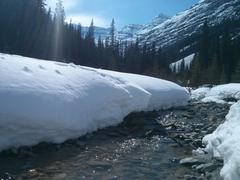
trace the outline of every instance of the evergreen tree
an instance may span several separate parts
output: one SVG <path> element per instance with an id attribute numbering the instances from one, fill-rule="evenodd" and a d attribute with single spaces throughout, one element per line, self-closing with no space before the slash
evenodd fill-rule
<path id="1" fill-rule="evenodd" d="M 229 23 L 227 20 L 226 23 L 224 25 L 224 31 L 222 41 L 222 56 L 224 68 L 225 73 L 227 81 L 225 82 L 230 82 L 231 80 L 231 75 L 234 70 L 234 63 L 231 43 L 231 38 L 229 30 Z"/>
<path id="2" fill-rule="evenodd" d="M 94 43 L 94 23 L 93 18 L 92 20 L 87 33 L 86 38 L 87 41 L 92 44 Z"/>
<path id="3" fill-rule="evenodd" d="M 63 61 L 63 48 L 64 26 L 65 14 L 62 0 L 57 0 L 54 17 L 54 29 L 53 33 L 54 35 L 53 48 L 53 52 L 52 59 L 60 61 Z"/>
<path id="4" fill-rule="evenodd" d="M 231 78 L 232 82 L 236 83 L 240 83 L 240 60 L 237 64 L 236 68 L 234 73 L 233 73 Z"/>
<path id="5" fill-rule="evenodd" d="M 183 73 L 184 75 L 185 69 L 185 60 L 183 59 L 180 64 L 179 73 Z"/>
<path id="6" fill-rule="evenodd" d="M 199 55 L 195 55 L 191 68 L 191 72 L 192 76 L 191 85 L 194 87 L 199 86 L 201 83 L 201 75 L 200 66 L 199 59 Z"/>
<path id="7" fill-rule="evenodd" d="M 228 80 L 226 72 L 224 66 L 223 66 L 222 70 L 223 69 L 220 76 L 220 84 L 224 84 L 228 83 Z"/>
<path id="8" fill-rule="evenodd" d="M 59 24 L 59 26 L 64 24 L 65 18 L 65 13 L 62 0 L 57 0 L 55 11 L 55 19 L 58 26 Z"/>
<path id="9" fill-rule="evenodd" d="M 116 42 L 115 31 L 116 31 L 115 28 L 115 21 L 113 18 L 110 26 L 110 39 L 111 37 L 110 41 L 110 45 L 113 49 L 115 46 L 115 40 Z"/>
<path id="10" fill-rule="evenodd" d="M 200 40 L 199 58 L 199 60 L 201 67 L 206 68 L 208 67 L 209 61 L 209 48 L 210 50 L 209 44 L 210 46 L 209 37 L 209 27 L 207 21 L 205 21 L 203 27 L 202 34 Z"/>

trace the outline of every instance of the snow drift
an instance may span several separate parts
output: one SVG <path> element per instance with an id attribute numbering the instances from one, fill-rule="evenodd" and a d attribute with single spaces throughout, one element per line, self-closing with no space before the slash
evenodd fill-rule
<path id="1" fill-rule="evenodd" d="M 196 101 L 201 100 L 206 97 L 206 95 L 210 90 L 212 88 L 206 87 L 201 87 L 197 89 L 192 91 L 191 94 L 191 99 L 194 100 L 198 100 Z"/>
<path id="2" fill-rule="evenodd" d="M 75 65 L 49 61 L 40 60 L 12 55 L 0 54 L 0 151 L 11 147 L 28 146 L 34 145 L 40 142 L 47 142 L 60 143 L 71 138 L 75 138 L 98 129 L 113 125 L 119 124 L 125 116 L 132 112 L 159 109 L 182 105 L 186 104 L 189 98 L 187 91 L 175 84 L 170 82 L 148 77 L 114 72 L 94 69 Z"/>
<path id="3" fill-rule="evenodd" d="M 211 134 L 204 137 L 203 141 L 206 145 L 206 151 L 215 157 L 222 158 L 224 161 L 224 166 L 221 171 L 221 176 L 226 180 L 240 180 L 240 138 L 239 134 L 240 126 L 240 84 L 225 84 L 227 85 L 222 85 L 211 88 L 213 89 L 207 88 L 202 88 L 198 89 L 193 92 L 193 96 L 197 99 L 197 98 L 202 99 L 203 102 L 227 103 L 226 100 L 239 100 L 232 105 L 228 114 L 226 117 L 226 121 L 221 125 Z"/>
<path id="4" fill-rule="evenodd" d="M 226 100 L 233 99 L 237 100 L 240 99 L 240 84 L 236 83 L 231 83 L 233 84 L 228 84 L 216 86 L 212 88 L 204 87 L 199 88 L 193 91 L 192 92 L 192 99 L 196 100 L 200 100 L 204 102 L 211 102 L 222 103 L 226 103 L 225 99 Z"/>
<path id="5" fill-rule="evenodd" d="M 232 105 L 228 114 L 226 117 L 226 122 L 218 127 L 216 131 L 208 136 L 204 137 L 203 142 L 208 145 L 207 146 L 206 150 L 210 153 L 215 157 L 223 158 L 224 162 L 224 166 L 221 171 L 221 176 L 226 180 L 239 180 L 240 178 L 240 138 L 239 134 L 240 126 L 240 100 L 239 102 Z"/>
<path id="6" fill-rule="evenodd" d="M 182 106 L 186 105 L 186 104 L 189 99 L 189 95 L 186 89 L 179 86 L 172 82 L 151 77 L 138 75 L 134 74 L 124 73 L 114 72 L 112 71 L 100 70 L 101 72 L 123 78 L 141 87 L 150 93 L 151 95 L 148 105 L 148 107 L 144 110 L 147 111 L 151 111 L 155 110 L 166 109 L 177 106 Z"/>

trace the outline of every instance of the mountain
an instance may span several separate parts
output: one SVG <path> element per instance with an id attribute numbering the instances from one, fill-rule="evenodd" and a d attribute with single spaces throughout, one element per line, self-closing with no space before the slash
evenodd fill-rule
<path id="1" fill-rule="evenodd" d="M 154 18 L 151 22 L 143 26 L 144 27 L 137 32 L 135 33 L 138 34 L 143 34 L 149 30 L 149 29 L 153 29 L 154 28 L 160 24 L 161 24 L 167 20 L 171 18 L 170 17 L 162 13 L 159 14 L 159 15 Z"/>
<path id="2" fill-rule="evenodd" d="M 135 38 L 139 39 L 140 43 L 150 43 L 155 42 L 158 47 L 162 46 L 163 47 L 169 46 L 174 44 L 180 41 L 193 36 L 200 32 L 201 27 L 206 20 L 208 21 L 209 25 L 213 26 L 218 24 L 222 22 L 228 18 L 234 18 L 239 17 L 240 13 L 240 0 L 201 0 L 189 9 L 183 12 L 179 13 L 166 21 L 157 23 L 153 27 L 151 23 L 141 31 L 137 32 Z"/>
<path id="3" fill-rule="evenodd" d="M 157 16 L 149 23 L 145 25 L 135 24 L 130 24 L 125 26 L 120 30 L 116 30 L 116 38 L 121 41 L 133 41 L 137 34 L 140 34 L 146 31 L 150 28 L 153 28 L 169 19 L 169 16 L 166 15 L 161 13 Z M 100 36 L 102 40 L 104 40 L 110 36 L 110 28 L 101 27 L 95 26 L 94 29 L 94 34 L 96 41 Z M 88 30 L 89 27 L 82 27 L 82 32 L 84 36 L 87 34 Z"/>
<path id="4" fill-rule="evenodd" d="M 134 37 L 136 33 L 144 27 L 143 25 L 135 24 L 131 24 L 124 26 L 118 33 L 117 37 L 119 38 L 117 39 L 124 41 L 130 39 Z"/>
<path id="5" fill-rule="evenodd" d="M 107 39 L 105 38 L 109 37 L 110 32 L 110 28 L 107 28 L 94 26 L 94 36 L 96 40 L 97 40 L 100 36 L 102 40 Z M 82 33 L 84 37 L 87 33 L 89 28 L 90 27 L 82 27 Z"/>
<path id="6" fill-rule="evenodd" d="M 119 31 L 116 30 L 116 38 L 119 40 L 126 41 L 124 40 L 132 39 L 136 33 L 137 32 L 144 27 L 143 25 L 135 24 L 130 24 L 125 26 Z M 94 34 L 96 41 L 100 36 L 102 40 L 104 40 L 110 36 L 110 26 L 109 28 L 94 26 Z M 84 37 L 87 34 L 89 27 L 82 27 L 82 32 Z"/>

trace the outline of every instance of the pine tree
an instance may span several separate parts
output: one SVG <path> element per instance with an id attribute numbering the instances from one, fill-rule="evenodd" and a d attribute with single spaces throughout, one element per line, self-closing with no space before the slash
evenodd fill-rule
<path id="1" fill-rule="evenodd" d="M 64 24 L 65 18 L 65 13 L 63 5 L 63 1 L 61 0 L 57 0 L 55 11 L 55 14 L 56 22 L 59 26 Z"/>
<path id="2" fill-rule="evenodd" d="M 158 74 L 159 76 L 160 71 L 160 67 L 158 58 L 156 57 L 154 58 L 153 69 L 153 75 L 157 76 Z"/>
<path id="3" fill-rule="evenodd" d="M 223 39 L 222 46 L 222 54 L 224 69 L 226 77 L 226 82 L 230 82 L 231 78 L 231 74 L 234 70 L 234 61 L 232 55 L 231 37 L 230 35 L 229 28 L 229 21 L 226 21 L 224 25 L 224 31 L 222 39 Z"/>
<path id="4" fill-rule="evenodd" d="M 37 9 L 41 12 L 45 12 L 46 8 L 45 10 L 46 3 L 44 2 L 47 0 L 37 0 Z"/>
<path id="5" fill-rule="evenodd" d="M 221 73 L 221 69 L 219 65 L 218 66 L 218 61 L 216 57 L 212 62 L 208 69 L 208 73 L 207 73 L 209 77 L 208 76 L 209 80 L 209 83 L 212 84 L 219 84 L 219 81 Z"/>
<path id="6" fill-rule="evenodd" d="M 208 67 L 209 63 L 209 48 L 210 50 L 209 44 L 210 46 L 209 37 L 209 28 L 207 20 L 204 23 L 202 33 L 200 40 L 199 55 L 199 62 L 201 66 L 201 67 L 206 68 Z"/>
<path id="7" fill-rule="evenodd" d="M 110 26 L 110 45 L 113 50 L 115 46 L 116 37 L 115 36 L 115 30 L 116 32 L 115 27 L 115 21 L 113 18 Z"/>
<path id="8" fill-rule="evenodd" d="M 226 72 L 224 67 L 223 65 L 222 71 L 220 77 L 220 84 L 224 84 L 228 83 L 228 80 Z"/>
<path id="9" fill-rule="evenodd" d="M 201 73 L 200 69 L 199 56 L 197 55 L 195 55 L 193 62 L 191 66 L 191 72 L 192 76 L 191 81 L 191 85 L 195 87 L 200 85 L 201 83 Z"/>
<path id="10" fill-rule="evenodd" d="M 179 73 L 182 73 L 183 74 L 185 70 L 185 62 L 184 58 L 181 62 L 179 69 Z"/>
<path id="11" fill-rule="evenodd" d="M 87 33 L 86 38 L 87 41 L 92 44 L 94 43 L 94 23 L 93 18 L 92 20 Z"/>
<path id="12" fill-rule="evenodd" d="M 235 69 L 235 72 L 232 74 L 231 81 L 235 83 L 240 83 L 240 61 L 239 61 Z"/>
<path id="13" fill-rule="evenodd" d="M 62 0 L 57 0 L 54 17 L 54 35 L 53 48 L 53 52 L 52 59 L 60 61 L 63 61 L 63 49 L 64 26 L 65 14 Z"/>

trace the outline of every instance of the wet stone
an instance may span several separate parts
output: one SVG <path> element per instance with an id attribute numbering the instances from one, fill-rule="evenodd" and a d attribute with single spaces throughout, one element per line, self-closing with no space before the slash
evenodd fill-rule
<path id="1" fill-rule="evenodd" d="M 34 172 L 22 173 L 16 174 L 21 177 L 46 177 L 46 179 L 68 179 L 69 173 L 61 172 L 59 166 L 63 165 L 62 171 L 66 170 L 65 165 L 75 156 L 75 152 L 80 155 L 77 162 L 73 167 L 77 167 L 76 171 L 85 172 L 76 177 L 85 177 L 88 179 L 100 179 L 92 174 L 100 174 L 105 172 L 106 170 L 111 169 L 111 173 L 116 172 L 114 169 L 114 163 L 123 163 L 121 167 L 127 169 L 119 174 L 112 174 L 113 176 L 109 177 L 102 176 L 103 178 L 110 179 L 115 175 L 120 179 L 125 179 L 135 177 L 138 169 L 145 170 L 145 179 L 154 179 L 154 177 L 149 177 L 150 171 L 157 171 L 151 174 L 159 175 L 164 172 L 169 176 L 171 169 L 168 167 L 173 167 L 181 173 L 181 178 L 178 174 L 169 179 L 205 179 L 214 180 L 219 177 L 219 172 L 222 166 L 221 160 L 206 158 L 207 154 L 204 152 L 195 154 L 190 157 L 193 150 L 203 147 L 202 143 L 202 139 L 205 135 L 213 132 L 225 119 L 226 114 L 228 113 L 229 105 L 225 105 L 212 103 L 194 103 L 190 102 L 188 106 L 180 108 L 173 108 L 169 110 L 158 111 L 147 113 L 134 113 L 125 118 L 123 123 L 114 127 L 109 127 L 76 139 L 69 140 L 64 143 L 60 144 L 41 143 L 36 146 L 8 150 L 0 154 L 0 177 L 7 179 L 8 175 L 1 172 L 1 168 L 4 164 L 1 158 L 9 157 L 19 158 L 21 163 L 26 160 L 26 169 L 21 166 L 16 165 L 19 171 L 25 172 L 35 167 L 31 167 L 31 161 L 37 164 L 36 158 L 42 159 L 42 155 L 47 154 L 46 157 L 54 160 L 50 160 L 55 163 L 54 169 L 45 168 L 49 170 L 43 174 L 44 170 Z M 66 156 L 66 152 L 71 154 L 68 160 L 60 165 L 56 163 L 62 155 Z M 167 157 L 168 164 L 159 162 L 165 156 L 169 156 L 169 149 L 175 150 L 171 157 Z M 150 162 L 160 157 L 158 161 L 153 163 L 154 167 L 148 170 Z M 148 154 L 145 152 L 153 153 L 151 157 L 145 158 Z M 126 175 L 123 177 L 122 173 L 131 173 Z M 99 154 L 98 159 L 92 158 Z M 145 148 L 143 152 L 139 153 L 143 147 Z M 48 171 L 50 171 L 52 176 L 48 176 Z M 167 179 L 163 176 L 157 179 Z M 158 169 L 165 165 L 165 169 Z M 160 141 L 153 137 L 159 137 Z M 112 150 L 115 153 L 109 154 Z M 168 139 L 163 142 L 163 138 Z M 181 152 L 181 156 L 176 155 Z M 164 153 L 163 156 L 158 153 Z M 45 163 L 47 165 L 53 163 Z M 91 172 L 89 176 L 87 172 Z M 140 161 L 143 157 L 143 162 Z M 127 155 L 133 152 L 133 154 Z M 107 161 L 102 159 L 108 159 Z"/>
<path id="2" fill-rule="evenodd" d="M 184 180 L 198 180 L 198 177 L 191 175 L 185 175 L 184 178 Z"/>
<path id="3" fill-rule="evenodd" d="M 212 162 L 204 164 L 202 164 L 198 166 L 197 165 L 195 169 L 199 172 L 203 173 L 204 172 L 213 172 L 211 171 L 215 170 L 220 166 L 222 166 L 220 164 L 216 164 Z"/>
<path id="4" fill-rule="evenodd" d="M 186 166 L 192 166 L 197 164 L 201 164 L 205 162 L 205 160 L 201 158 L 197 157 L 190 157 L 180 160 L 180 164 Z"/>

